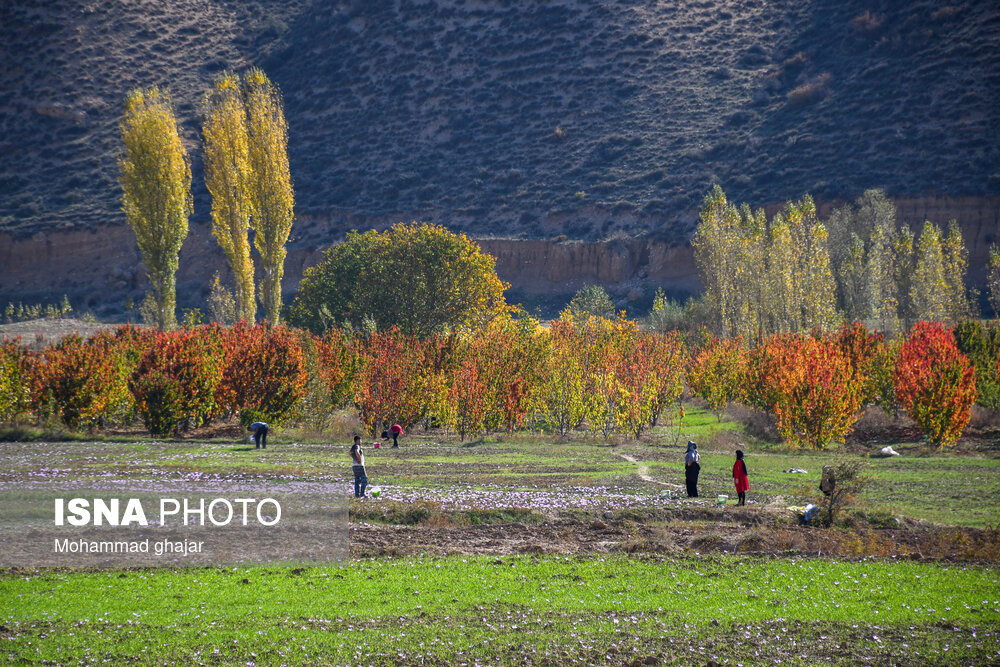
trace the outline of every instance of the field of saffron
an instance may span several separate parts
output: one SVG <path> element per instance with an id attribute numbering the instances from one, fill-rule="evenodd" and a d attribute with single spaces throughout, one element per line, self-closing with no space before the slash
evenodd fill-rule
<path id="1" fill-rule="evenodd" d="M 831 451 L 803 451 L 755 439 L 738 425 L 693 408 L 684 435 L 700 441 L 702 471 L 697 500 L 683 493 L 683 445 L 661 428 L 639 441 L 565 440 L 528 434 L 461 443 L 413 433 L 399 449 L 366 449 L 369 478 L 383 489 L 381 499 L 349 500 L 350 560 L 314 568 L 276 565 L 185 567 L 181 558 L 162 568 L 44 569 L 27 564 L 0 572 L 0 661 L 57 663 L 346 664 L 828 664 L 995 664 L 1000 658 L 1000 540 L 993 515 L 1000 486 L 1000 460 L 990 442 L 942 452 L 917 442 L 892 442 L 901 456 L 874 460 L 855 442 Z M 276 429 L 266 451 L 229 439 L 170 441 L 122 437 L 114 441 L 4 442 L 0 493 L 42 493 L 79 486 L 118 495 L 189 487 L 202 492 L 229 496 L 265 483 L 291 494 L 352 495 L 348 443 L 302 439 Z M 822 467 L 847 458 L 866 461 L 875 478 L 828 526 L 802 525 L 792 507 L 822 499 L 817 487 Z M 736 447 L 746 450 L 751 488 L 748 507 L 735 507 L 730 471 Z"/>

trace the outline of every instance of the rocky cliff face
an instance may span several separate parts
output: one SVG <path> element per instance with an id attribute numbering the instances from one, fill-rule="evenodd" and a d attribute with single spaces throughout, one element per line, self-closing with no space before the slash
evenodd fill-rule
<path id="1" fill-rule="evenodd" d="M 641 304 L 645 307 L 656 288 L 661 287 L 676 297 L 699 292 L 700 286 L 690 246 L 645 236 L 600 242 L 486 238 L 478 240 L 483 249 L 496 257 L 498 274 L 511 285 L 514 298 L 532 302 L 544 300 L 556 308 L 586 283 L 606 285 L 621 307 Z M 28 238 L 18 239 L 9 234 L 0 234 L 0 300 L 53 301 L 68 293 L 76 310 L 90 310 L 110 316 L 121 316 L 127 297 L 138 303 L 148 286 L 132 232 L 127 226 L 109 226 L 99 231 L 39 232 Z M 900 220 L 918 228 L 925 219 L 941 224 L 957 218 L 961 225 L 970 254 L 970 285 L 982 285 L 989 245 L 1000 240 L 1000 198 L 929 197 L 897 199 Z M 212 274 L 219 269 L 226 276 L 225 262 L 206 225 L 193 224 L 182 251 L 178 276 L 178 305 L 204 308 Z M 292 245 L 286 263 L 285 292 L 293 295 L 304 269 L 320 261 L 325 244 L 317 246 Z M 826 217 L 837 202 L 819 202 L 820 217 Z M 385 227 L 387 220 L 371 220 L 370 226 Z M 361 228 L 369 227 L 362 218 L 350 221 Z M 776 211 L 778 204 L 766 208 Z"/>

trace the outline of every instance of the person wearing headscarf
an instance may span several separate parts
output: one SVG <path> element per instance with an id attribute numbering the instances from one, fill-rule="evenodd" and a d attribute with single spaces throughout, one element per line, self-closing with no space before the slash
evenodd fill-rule
<path id="1" fill-rule="evenodd" d="M 698 497 L 697 485 L 700 468 L 700 457 L 697 450 L 697 445 L 692 441 L 688 441 L 688 448 L 685 457 L 685 477 L 688 497 Z"/>
<path id="2" fill-rule="evenodd" d="M 736 490 L 739 500 L 737 505 L 746 505 L 746 493 L 749 489 L 748 474 L 747 468 L 744 459 L 744 454 L 742 450 L 736 450 L 736 460 L 733 467 L 733 476 Z"/>

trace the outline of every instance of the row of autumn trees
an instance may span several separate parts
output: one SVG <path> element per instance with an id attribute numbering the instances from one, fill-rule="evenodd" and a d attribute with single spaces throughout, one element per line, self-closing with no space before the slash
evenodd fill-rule
<path id="1" fill-rule="evenodd" d="M 272 423 L 320 421 L 338 407 L 354 405 L 365 430 L 374 434 L 390 423 L 446 428 L 464 437 L 489 431 L 510 431 L 524 427 L 554 430 L 563 434 L 585 425 L 604 436 L 619 432 L 639 435 L 680 399 L 682 388 L 684 348 L 679 336 L 643 333 L 633 321 L 592 319 L 582 323 L 559 321 L 543 331 L 533 319 L 498 318 L 476 334 L 450 333 L 418 338 L 397 330 L 352 334 L 336 328 L 321 336 L 281 326 L 238 324 L 231 329 L 214 324 L 166 332 L 127 326 L 105 330 L 88 339 L 73 335 L 37 353 L 7 341 L 0 348 L 0 421 L 59 419 L 71 428 L 126 425 L 139 418 L 153 435 L 168 435 L 237 415 L 244 425 L 259 419 Z"/>
<path id="2" fill-rule="evenodd" d="M 447 333 L 418 338 L 398 331 L 355 333 L 333 328 L 322 336 L 280 326 L 238 324 L 230 329 L 214 324 L 167 333 L 126 326 L 83 339 L 74 335 L 37 353 L 6 341 L 0 348 L 0 421 L 57 419 L 74 428 L 129 424 L 139 418 L 150 432 L 161 437 L 224 418 L 319 425 L 338 407 L 354 406 L 365 430 L 374 434 L 391 423 L 448 429 L 464 438 L 486 432 L 526 429 L 564 434 L 581 428 L 605 437 L 617 432 L 635 438 L 662 419 L 674 423 L 684 416 L 680 401 L 685 385 L 719 414 L 734 401 L 772 414 L 785 440 L 818 448 L 844 439 L 866 407 L 875 404 L 891 415 L 904 410 L 934 445 L 953 443 L 968 423 L 973 402 L 993 410 L 1000 408 L 1000 330 L 970 320 L 950 329 L 939 323 L 919 322 L 905 339 L 893 341 L 856 323 L 829 334 L 775 334 L 754 345 L 704 334 L 688 338 L 642 330 L 632 320 L 573 316 L 569 311 L 545 329 L 529 318 L 497 318 L 477 333 Z"/>
<path id="3" fill-rule="evenodd" d="M 768 218 L 764 211 L 730 203 L 718 185 L 706 196 L 692 246 L 704 288 L 709 324 L 718 335 L 756 340 L 773 333 L 836 329 L 842 322 L 862 321 L 890 335 L 910 329 L 918 320 L 955 322 L 978 315 L 978 309 L 965 286 L 968 256 L 958 225 L 953 221 L 946 232 L 927 221 L 916 238 L 908 226 L 897 224 L 895 204 L 880 190 L 869 190 L 854 203 L 835 210 L 826 221 L 819 221 L 814 201 L 808 196 Z M 1000 313 L 1000 252 L 992 253 L 988 296 Z"/>
<path id="4" fill-rule="evenodd" d="M 222 249 L 235 279 L 235 299 L 215 281 L 215 298 L 229 299 L 233 318 L 254 321 L 256 315 L 255 268 L 251 254 L 250 229 L 261 260 L 259 294 L 268 321 L 278 323 L 281 307 L 281 286 L 287 242 L 293 222 L 294 196 L 287 155 L 287 127 L 280 93 L 261 69 L 251 68 L 242 78 L 234 74 L 223 74 L 204 98 L 203 147 L 205 182 L 211 196 L 212 233 Z M 155 323 L 163 330 L 176 326 L 176 274 L 180 249 L 188 233 L 188 220 L 193 210 L 190 161 L 179 134 L 177 122 L 168 95 L 156 87 L 145 90 L 137 89 L 128 94 L 120 129 L 125 150 L 119 161 L 124 213 L 134 232 L 153 289 L 152 296 Z"/>

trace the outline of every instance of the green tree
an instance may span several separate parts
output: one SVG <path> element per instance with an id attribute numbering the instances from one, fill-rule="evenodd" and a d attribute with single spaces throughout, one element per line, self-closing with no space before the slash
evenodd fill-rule
<path id="1" fill-rule="evenodd" d="M 973 316 L 973 306 L 966 293 L 965 280 L 968 262 L 968 255 L 960 229 L 956 221 L 952 220 L 949 225 L 948 233 L 942 241 L 942 250 L 944 262 L 944 275 L 946 286 L 946 292 L 945 296 L 948 319 L 954 323 Z"/>
<path id="2" fill-rule="evenodd" d="M 213 281 L 211 286 L 207 304 L 210 320 L 224 325 L 232 325 L 237 321 L 236 312 L 236 303 L 231 291 L 224 286 L 222 284 L 218 270 L 213 277 Z"/>
<path id="3" fill-rule="evenodd" d="M 994 314 L 994 318 L 1000 317 L 1000 249 L 996 244 L 992 244 L 989 250 L 988 271 L 987 276 L 988 298 L 989 302 Z"/>
<path id="4" fill-rule="evenodd" d="M 156 307 L 156 323 L 162 330 L 176 327 L 176 275 L 179 251 L 188 231 L 188 219 L 193 209 L 190 163 L 178 133 L 176 120 L 169 100 L 165 93 L 154 87 L 146 90 L 135 89 L 126 97 L 125 112 L 120 125 L 125 152 L 119 161 L 120 181 L 123 191 L 123 208 L 128 222 L 134 232 L 153 289 Z"/>
<path id="5" fill-rule="evenodd" d="M 586 320 L 591 316 L 610 319 L 615 317 L 616 310 L 613 302 L 604 287 L 597 285 L 585 285 L 576 293 L 567 306 L 565 311 L 570 318 Z"/>
<path id="6" fill-rule="evenodd" d="M 684 304 L 667 298 L 662 288 L 658 288 L 654 298 L 653 305 L 647 319 L 647 326 L 650 330 L 662 333 L 682 328 L 686 325 L 685 308 Z"/>
<path id="7" fill-rule="evenodd" d="M 422 223 L 399 224 L 383 232 L 349 233 L 345 241 L 327 250 L 321 263 L 306 270 L 288 314 L 289 323 L 320 333 L 333 324 L 346 324 L 360 329 L 366 320 L 373 322 L 378 330 L 387 330 L 395 326 L 410 334 L 422 337 L 438 332 L 481 329 L 493 319 L 510 313 L 502 292 L 508 287 L 496 275 L 495 258 L 483 252 L 464 235 L 456 235 L 440 226 Z"/>
<path id="8" fill-rule="evenodd" d="M 893 272 L 899 303 L 899 312 L 905 328 L 910 328 L 916 320 L 914 316 L 914 307 L 911 299 L 915 258 L 914 237 L 912 230 L 904 225 L 892 242 Z"/>
<path id="9" fill-rule="evenodd" d="M 913 320 L 940 321 L 948 318 L 948 287 L 945 270 L 945 262 L 941 244 L 940 231 L 937 226 L 929 221 L 925 223 L 917 242 L 914 266 L 910 289 L 910 298 Z"/>
<path id="10" fill-rule="evenodd" d="M 212 197 L 211 213 L 213 234 L 223 251 L 234 275 L 237 318 L 253 322 L 256 314 L 256 304 L 254 292 L 254 267 L 250 252 L 249 223 L 253 205 L 250 193 L 252 176 L 246 111 L 238 77 L 233 74 L 226 74 L 219 79 L 206 97 L 206 117 L 203 128 L 204 144 L 205 182 Z"/>
<path id="11" fill-rule="evenodd" d="M 260 286 L 261 299 L 267 319 L 276 325 L 279 321 L 281 306 L 281 285 L 286 254 L 285 246 L 292 227 L 294 199 L 287 152 L 288 135 L 281 94 L 260 68 L 252 68 L 244 77 L 245 99 L 249 137 L 250 195 L 252 206 L 252 225 L 255 232 L 254 243 L 261 257 L 263 277 Z"/>

